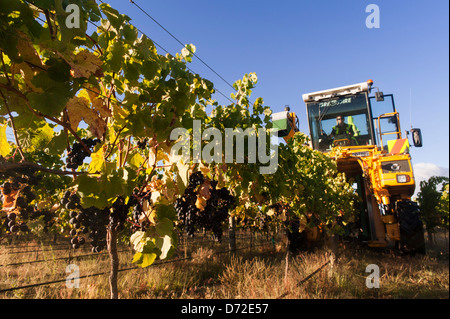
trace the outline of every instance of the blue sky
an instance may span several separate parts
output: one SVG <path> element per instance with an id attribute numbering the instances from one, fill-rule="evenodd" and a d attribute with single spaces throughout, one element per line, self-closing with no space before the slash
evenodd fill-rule
<path id="1" fill-rule="evenodd" d="M 136 4 L 146 11 L 183 43 L 193 43 L 197 49 L 196 54 L 231 84 L 246 73 L 255 72 L 258 76 L 258 84 L 252 95 L 252 100 L 261 97 L 274 112 L 281 111 L 286 104 L 299 115 L 301 131 L 307 131 L 305 104 L 300 97 L 304 93 L 351 84 L 373 79 L 374 85 L 386 94 L 393 93 L 397 109 L 400 113 L 402 130 L 418 127 L 422 129 L 424 144 L 423 148 L 412 148 L 411 153 L 416 176 L 419 181 L 433 175 L 448 175 L 449 158 L 449 4 L 447 0 L 418 1 L 378 0 L 365 1 L 357 0 L 319 0 L 315 1 L 283 0 L 276 1 L 254 0 L 229 0 L 153 1 L 135 0 Z M 128 0 L 109 0 L 110 5 L 131 17 L 131 22 L 155 41 L 173 54 L 181 51 L 181 45 Z M 228 96 L 232 89 L 228 85 L 198 60 L 194 58 L 189 68 L 214 82 L 216 88 Z M 373 3 L 379 7 L 380 28 L 366 28 L 366 6 Z M 215 98 L 222 104 L 230 103 L 218 93 Z"/>

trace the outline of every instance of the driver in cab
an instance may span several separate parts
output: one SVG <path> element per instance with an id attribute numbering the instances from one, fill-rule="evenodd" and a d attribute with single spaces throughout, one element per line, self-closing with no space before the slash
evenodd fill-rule
<path id="1" fill-rule="evenodd" d="M 343 120 L 345 120 L 344 116 L 340 115 L 336 117 L 336 121 L 337 125 L 333 127 L 329 137 L 331 137 L 335 142 L 339 140 L 345 140 L 345 139 L 349 140 L 350 144 L 353 145 L 358 145 L 358 144 L 355 137 L 356 133 L 353 126 L 348 124 Z"/>

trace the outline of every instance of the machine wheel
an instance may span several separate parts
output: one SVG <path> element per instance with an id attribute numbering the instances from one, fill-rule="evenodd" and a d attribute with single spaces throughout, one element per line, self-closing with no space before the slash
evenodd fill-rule
<path id="1" fill-rule="evenodd" d="M 424 235 L 423 224 L 420 217 L 420 210 L 416 202 L 408 201 L 402 201 L 397 203 L 397 211 L 400 227 L 400 248 L 403 252 L 408 253 L 418 253 L 425 254 L 425 242 Z"/>

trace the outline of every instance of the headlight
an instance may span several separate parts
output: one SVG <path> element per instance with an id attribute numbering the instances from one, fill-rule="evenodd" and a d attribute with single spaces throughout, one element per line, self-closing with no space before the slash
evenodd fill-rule
<path id="1" fill-rule="evenodd" d="M 399 173 L 396 177 L 398 183 L 406 183 L 410 181 L 410 176 L 408 175 L 400 174 Z"/>

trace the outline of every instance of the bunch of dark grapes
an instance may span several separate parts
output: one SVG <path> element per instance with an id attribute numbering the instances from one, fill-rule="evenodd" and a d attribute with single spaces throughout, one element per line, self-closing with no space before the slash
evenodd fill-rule
<path id="1" fill-rule="evenodd" d="M 261 231 L 261 232 L 266 233 L 270 231 L 270 226 L 274 218 L 273 216 L 270 216 L 265 213 L 261 212 L 259 212 L 255 217 L 254 222 L 254 226 Z"/>
<path id="2" fill-rule="evenodd" d="M 0 186 L 2 198 L 4 202 L 8 198 L 9 201 L 14 200 L 14 205 L 8 214 L 4 223 L 6 229 L 12 233 L 16 233 L 20 230 L 25 232 L 30 230 L 26 224 L 29 218 L 33 219 L 39 217 L 40 211 L 36 211 L 34 207 L 30 204 L 36 197 L 31 187 L 38 184 L 42 179 L 42 175 L 35 175 L 35 170 L 28 166 L 20 166 L 13 169 L 7 170 L 0 174 L 0 179 L 4 183 Z M 44 221 L 50 222 L 52 218 L 49 219 Z"/>
<path id="3" fill-rule="evenodd" d="M 146 145 L 148 141 L 148 139 L 146 138 L 143 140 L 141 140 L 137 142 L 137 145 L 139 149 L 145 149 Z"/>
<path id="4" fill-rule="evenodd" d="M 196 207 L 197 194 L 196 191 L 197 187 L 201 185 L 205 181 L 203 174 L 200 172 L 194 172 L 189 178 L 189 183 L 182 197 L 177 199 L 174 206 L 177 213 L 177 216 L 181 226 L 184 226 L 186 233 L 190 236 L 194 236 L 195 230 L 200 218 L 200 209 Z"/>
<path id="5" fill-rule="evenodd" d="M 61 202 L 61 203 L 66 209 L 70 211 L 69 214 L 70 219 L 69 222 L 72 226 L 70 233 L 71 237 L 71 244 L 74 249 L 78 248 L 86 242 L 85 236 L 88 235 L 92 248 L 92 252 L 99 252 L 103 250 L 106 245 L 106 226 L 109 221 L 109 208 L 103 210 L 93 207 L 83 208 L 80 204 L 80 199 L 78 195 L 69 191 L 66 191 Z"/>
<path id="6" fill-rule="evenodd" d="M 140 223 L 140 219 L 142 212 L 142 207 L 140 203 L 136 203 L 133 207 L 132 216 L 134 224 L 131 227 L 132 231 L 136 231 L 140 229 L 142 226 Z"/>
<path id="7" fill-rule="evenodd" d="M 124 225 L 127 218 L 128 213 L 129 209 L 129 204 L 131 204 L 132 203 L 125 204 L 125 201 L 123 197 L 119 196 L 112 205 L 111 208 L 111 212 L 109 218 L 109 227 L 115 228 L 118 232 L 124 229 Z"/>
<path id="8" fill-rule="evenodd" d="M 18 221 L 17 214 L 13 212 L 12 212 L 7 215 L 7 217 L 5 223 L 7 223 L 7 228 L 8 228 L 10 232 L 14 233 L 20 231 L 18 230 L 25 232 L 29 231 L 29 229 L 25 221 Z"/>
<path id="9" fill-rule="evenodd" d="M 69 223 L 73 226 L 70 232 L 71 238 L 71 244 L 74 249 L 78 248 L 86 242 L 86 234 L 92 247 L 92 252 L 101 252 L 106 246 L 107 227 L 113 227 L 118 231 L 122 230 L 128 213 L 129 205 L 125 203 L 123 197 L 118 197 L 112 205 L 113 206 L 102 209 L 92 206 L 84 209 L 80 204 L 80 197 L 76 194 L 66 190 L 61 203 L 69 211 Z"/>
<path id="10" fill-rule="evenodd" d="M 85 158 L 90 155 L 86 152 L 86 150 L 85 149 L 80 142 L 75 142 L 72 147 L 71 151 L 69 151 L 66 161 L 67 165 L 67 168 L 77 169 L 79 167 L 78 166 L 82 165 Z M 84 138 L 83 137 L 82 141 L 89 149 L 91 152 L 93 148 L 97 143 L 100 143 L 100 139 Z"/>
<path id="11" fill-rule="evenodd" d="M 179 225 L 185 228 L 186 232 L 189 236 L 193 236 L 196 230 L 196 226 L 199 219 L 200 214 L 200 210 L 195 206 L 196 199 L 197 197 L 195 192 L 188 187 L 182 197 L 177 199 L 174 206 L 177 213 L 178 220 L 180 223 Z"/>
<path id="12" fill-rule="evenodd" d="M 199 196 L 198 191 L 199 186 L 209 181 L 205 178 L 201 172 L 196 172 L 190 176 L 188 185 L 182 197 L 178 198 L 175 203 L 175 210 L 176 210 L 180 226 L 185 228 L 186 232 L 189 236 L 193 236 L 197 230 L 202 228 L 207 231 L 211 229 L 214 239 L 221 241 L 223 231 L 222 229 L 223 223 L 227 220 L 229 210 L 235 207 L 235 199 L 231 194 L 228 189 L 224 188 L 216 189 L 217 181 L 210 181 L 210 196 L 206 201 L 206 204 L 203 209 L 196 204 Z"/>
<path id="13" fill-rule="evenodd" d="M 211 191 L 211 196 L 208 200 L 205 209 L 204 213 L 202 215 L 205 220 L 203 223 L 208 226 L 208 228 L 212 231 L 214 238 L 220 242 L 221 240 L 223 231 L 222 228 L 223 223 L 228 219 L 228 214 L 229 210 L 235 207 L 235 198 L 231 194 L 227 188 L 216 189 L 215 185 L 218 183 L 213 181 L 211 184 L 214 185 Z"/>
<path id="14" fill-rule="evenodd" d="M 280 222 L 286 218 L 281 219 L 280 216 L 283 214 L 289 215 L 290 208 L 288 204 L 278 203 L 272 204 L 268 208 L 272 210 L 272 214 L 268 214 L 259 210 L 258 214 L 254 217 L 254 224 L 249 226 L 258 228 L 261 232 L 265 233 L 269 233 L 273 231 L 273 227 L 277 221 Z M 289 221 L 286 219 L 284 224 L 289 228 Z M 266 196 L 265 193 L 261 195 Z"/>
<path id="15" fill-rule="evenodd" d="M 194 173 L 189 177 L 189 183 L 188 188 L 192 188 L 194 189 L 198 186 L 202 184 L 205 180 L 204 176 L 203 175 L 200 171 L 198 171 Z"/>
<path id="16" fill-rule="evenodd" d="M 145 191 L 140 192 L 139 190 L 135 190 L 128 204 L 133 207 L 132 215 L 133 221 L 133 225 L 131 226 L 131 230 L 134 231 L 140 230 L 145 231 L 150 224 L 149 220 L 146 218 L 144 218 L 144 211 L 143 206 L 145 201 L 148 201 L 149 205 L 151 204 L 150 196 L 151 198 L 151 192 Z"/>

